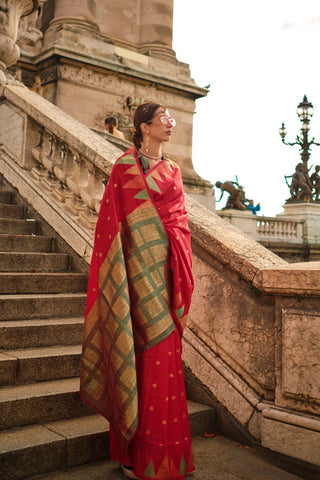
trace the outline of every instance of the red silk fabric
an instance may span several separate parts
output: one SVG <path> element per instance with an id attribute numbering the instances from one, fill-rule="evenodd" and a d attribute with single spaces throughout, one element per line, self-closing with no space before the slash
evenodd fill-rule
<path id="1" fill-rule="evenodd" d="M 137 356 L 138 388 L 139 407 L 137 431 L 129 444 L 127 452 L 123 455 L 112 429 L 110 433 L 110 458 L 124 465 L 132 466 L 135 474 L 142 480 L 180 480 L 185 478 L 185 474 L 193 471 L 194 467 L 189 420 L 187 406 L 181 355 L 181 338 L 177 328 L 171 335 L 154 347 Z"/>
<path id="2" fill-rule="evenodd" d="M 129 149 L 116 163 L 111 173 L 101 204 L 95 235 L 95 241 L 89 276 L 81 368 L 80 392 L 82 397 L 108 420 L 114 428 L 122 455 L 126 452 L 140 425 L 139 409 L 144 397 L 139 387 L 140 373 L 136 368 L 144 354 L 158 347 L 165 350 L 166 341 L 173 333 L 182 336 L 190 305 L 193 288 L 192 256 L 180 168 L 171 160 L 162 160 L 153 168 L 144 174 L 135 150 Z M 191 467 L 191 444 L 182 456 L 178 471 L 178 479 Z M 151 466 L 144 478 L 172 478 L 150 476 Z M 149 260 L 152 264 L 151 274 L 148 267 Z M 176 352 L 180 363 L 182 354 Z M 167 389 L 161 388 L 161 395 Z"/>

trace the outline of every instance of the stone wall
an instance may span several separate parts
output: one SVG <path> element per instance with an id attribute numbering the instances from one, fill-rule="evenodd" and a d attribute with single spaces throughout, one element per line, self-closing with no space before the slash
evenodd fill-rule
<path id="1" fill-rule="evenodd" d="M 227 410 L 242 432 L 252 435 L 268 448 L 320 466 L 320 356 L 319 352 L 320 330 L 320 262 L 289 264 L 214 214 L 210 214 L 195 201 L 187 201 L 194 246 L 194 270 L 196 278 L 196 287 L 184 342 L 184 359 L 189 371 L 200 381 L 214 404 L 222 405 Z"/>

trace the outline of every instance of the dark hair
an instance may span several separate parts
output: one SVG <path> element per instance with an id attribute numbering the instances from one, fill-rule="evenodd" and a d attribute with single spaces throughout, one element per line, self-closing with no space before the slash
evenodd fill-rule
<path id="1" fill-rule="evenodd" d="M 109 125 L 109 133 L 112 134 L 113 134 L 113 130 L 115 126 L 116 128 L 117 122 L 117 121 L 115 117 L 114 116 L 110 116 L 105 119 L 105 125 Z"/>
<path id="2" fill-rule="evenodd" d="M 133 122 L 134 126 L 134 130 L 132 138 L 134 144 L 137 149 L 140 149 L 143 138 L 143 135 L 140 127 L 142 123 L 151 124 L 153 118 L 156 110 L 160 107 L 165 108 L 161 105 L 156 103 L 144 103 L 137 108 L 135 112 Z"/>

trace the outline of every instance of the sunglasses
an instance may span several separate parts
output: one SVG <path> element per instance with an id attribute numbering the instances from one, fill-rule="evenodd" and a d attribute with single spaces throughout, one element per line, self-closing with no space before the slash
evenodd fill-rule
<path id="1" fill-rule="evenodd" d="M 174 118 L 163 115 L 159 117 L 161 122 L 166 125 L 172 124 L 170 125 L 173 127 L 177 126 L 176 125 L 176 120 Z"/>

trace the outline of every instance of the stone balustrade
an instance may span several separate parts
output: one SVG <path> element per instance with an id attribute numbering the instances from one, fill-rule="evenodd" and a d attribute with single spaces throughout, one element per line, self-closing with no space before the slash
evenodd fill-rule
<path id="1" fill-rule="evenodd" d="M 274 241 L 286 243 L 303 243 L 304 239 L 304 222 L 301 220 L 297 220 L 284 217 L 275 217 L 255 216 L 249 211 L 227 210 L 221 210 L 216 212 L 220 217 L 225 219 L 245 233 L 249 235 L 257 241 Z"/>
<path id="2" fill-rule="evenodd" d="M 72 147 L 64 143 L 63 140 L 50 131 L 41 126 L 39 130 L 39 143 L 31 149 L 35 164 L 31 170 L 33 175 L 42 186 L 70 211 L 80 221 L 92 230 L 95 226 L 101 201 L 107 179 L 105 173 L 79 152 L 78 148 Z"/>
<path id="3" fill-rule="evenodd" d="M 0 106 L 0 146 L 2 153 L 4 173 L 9 180 L 15 170 L 20 167 L 20 173 L 25 181 L 19 184 L 23 195 L 28 201 L 34 197 L 34 191 L 42 192 L 35 206 L 44 218 L 48 219 L 52 226 L 61 232 L 62 237 L 78 252 L 89 264 L 93 245 L 94 230 L 104 189 L 114 161 L 122 154 L 121 150 L 84 126 L 33 92 L 21 87 L 3 86 L 2 93 L 6 92 L 6 100 Z"/>
<path id="4" fill-rule="evenodd" d="M 303 221 L 298 222 L 298 221 L 282 219 L 281 220 L 276 218 L 262 216 L 262 217 L 255 217 L 256 227 L 256 240 L 272 239 L 276 239 L 284 241 L 284 242 L 289 241 L 302 242 L 303 234 Z"/>

